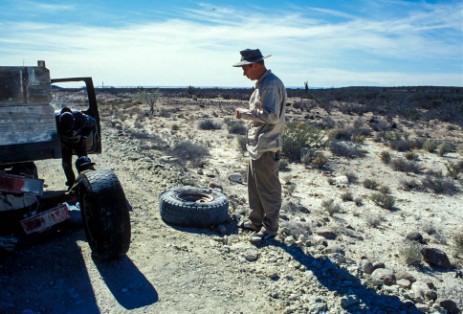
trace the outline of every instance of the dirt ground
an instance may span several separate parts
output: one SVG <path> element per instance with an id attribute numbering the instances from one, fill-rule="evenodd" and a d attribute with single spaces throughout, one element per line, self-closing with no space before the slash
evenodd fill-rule
<path id="1" fill-rule="evenodd" d="M 406 271 L 419 280 L 432 281 L 439 297 L 450 298 L 462 306 L 463 280 L 455 277 L 455 270 L 435 270 L 423 263 L 418 266 L 407 265 L 402 260 L 401 248 L 408 233 L 414 231 L 423 233 L 429 246 L 444 250 L 458 269 L 463 267 L 461 257 L 453 254 L 452 237 L 461 227 L 463 220 L 462 180 L 453 180 L 460 192 L 451 195 L 402 190 L 402 179 L 417 179 L 418 174 L 393 171 L 390 166 L 381 162 L 380 155 L 388 147 L 367 138 L 361 147 L 368 152 L 364 158 L 348 159 L 326 153 L 330 170 L 311 169 L 300 163 L 292 163 L 279 174 L 285 191 L 279 237 L 259 248 L 249 243 L 249 234 L 237 229 L 237 221 L 246 214 L 246 184 L 231 182 L 227 177 L 233 173 L 243 173 L 248 159 L 238 150 L 236 136 L 227 132 L 226 121 L 233 119 L 232 110 L 210 104 L 202 106 L 192 103 L 152 117 L 140 113 L 132 107 L 102 109 L 103 154 L 92 156 L 97 168 L 113 170 L 117 174 L 131 207 L 132 242 L 127 256 L 117 261 L 104 263 L 93 260 L 81 225 L 77 222 L 67 224 L 41 241 L 0 257 L 0 313 L 32 314 L 37 313 L 417 313 L 425 310 L 431 313 L 439 313 L 432 301 L 415 298 L 410 290 L 394 285 L 375 290 L 361 267 L 362 258 L 381 263 L 395 272 Z M 159 215 L 159 193 L 175 187 L 189 184 L 203 187 L 218 186 L 232 201 L 229 210 L 230 220 L 220 228 L 202 229 L 176 227 L 165 223 Z M 182 166 L 170 158 L 159 142 L 170 144 L 183 138 L 208 145 L 210 156 L 200 169 L 188 165 Z M 39 176 L 45 180 L 47 190 L 64 189 L 64 177 L 59 160 L 37 161 Z M 368 198 L 373 193 L 361 184 L 365 179 L 373 179 L 388 187 L 396 202 L 393 210 L 382 209 Z M 442 157 L 422 150 L 416 152 L 423 168 L 445 170 L 445 162 L 462 160 L 461 145 L 458 150 Z M 429 131 L 441 130 L 442 137 L 461 144 L 462 130 L 458 127 L 449 132 L 444 125 L 429 123 Z M 222 129 L 204 130 L 198 128 L 198 120 L 207 117 L 222 124 Z M 342 209 L 330 216 L 324 209 L 323 202 L 332 199 Z M 340 200 L 347 191 L 363 201 L 361 205 Z M 349 172 L 357 174 L 358 183 L 346 182 L 341 179 Z M 333 119 L 350 121 L 351 117 L 332 112 Z M 300 115 L 296 109 L 289 109 L 288 117 Z M 335 239 L 326 236 L 326 231 L 335 233 Z M 148 137 L 138 136 L 142 128 Z M 372 216 L 377 218 L 378 225 L 371 223 Z M 394 150 L 393 156 L 403 154 Z"/>

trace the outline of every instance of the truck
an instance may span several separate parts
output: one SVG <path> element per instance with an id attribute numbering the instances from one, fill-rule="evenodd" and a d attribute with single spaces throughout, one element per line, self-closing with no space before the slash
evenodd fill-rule
<path id="1" fill-rule="evenodd" d="M 71 107 L 93 117 L 97 123 L 97 127 L 87 141 L 87 154 L 102 154 L 100 120 L 95 89 L 91 77 L 51 78 L 44 61 L 38 61 L 36 66 L 0 66 L 0 247 L 7 251 L 15 249 L 32 237 L 36 237 L 62 225 L 71 218 L 71 210 L 78 210 L 93 257 L 102 260 L 116 259 L 125 256 L 129 248 L 131 236 L 130 206 L 118 177 L 112 170 L 97 169 L 92 165 L 79 172 L 74 184 L 67 190 L 49 190 L 37 170 L 37 161 L 61 158 L 61 142 L 58 127 L 59 112 L 65 107 Z M 61 87 L 68 84 L 72 87 Z"/>

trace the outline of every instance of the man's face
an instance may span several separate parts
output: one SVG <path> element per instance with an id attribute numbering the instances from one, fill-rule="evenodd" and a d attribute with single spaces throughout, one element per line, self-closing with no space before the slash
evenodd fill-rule
<path id="1" fill-rule="evenodd" d="M 254 66 L 257 64 L 253 63 L 252 64 L 244 65 L 242 66 L 243 74 L 243 75 L 247 77 L 248 79 L 253 80 L 257 79 L 255 72 L 256 67 Z"/>

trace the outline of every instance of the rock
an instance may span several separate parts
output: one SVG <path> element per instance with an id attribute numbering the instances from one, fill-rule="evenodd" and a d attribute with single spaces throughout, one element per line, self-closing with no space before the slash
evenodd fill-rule
<path id="1" fill-rule="evenodd" d="M 373 261 L 373 266 L 376 271 L 376 269 L 385 268 L 385 264 L 382 262 L 375 261 L 374 263 Z"/>
<path id="2" fill-rule="evenodd" d="M 284 243 L 290 246 L 293 245 L 296 241 L 292 235 L 290 235 L 284 238 Z"/>
<path id="3" fill-rule="evenodd" d="M 344 309 L 354 305 L 356 305 L 360 302 L 359 301 L 355 295 L 350 295 L 352 296 L 343 296 L 341 299 L 341 307 L 344 308 Z"/>
<path id="4" fill-rule="evenodd" d="M 228 179 L 233 182 L 242 184 L 244 180 L 243 181 L 243 176 L 239 173 L 233 173 L 228 176 Z"/>
<path id="5" fill-rule="evenodd" d="M 388 269 L 384 268 L 377 268 L 379 269 L 375 269 L 371 275 L 372 278 L 375 279 L 382 281 L 385 285 L 391 285 L 395 284 L 395 277 L 392 271 Z"/>
<path id="6" fill-rule="evenodd" d="M 223 191 L 223 189 L 222 185 L 219 184 L 214 182 L 212 182 L 207 186 L 212 189 L 217 189 L 221 191 Z"/>
<path id="7" fill-rule="evenodd" d="M 328 229 L 321 229 L 317 231 L 316 234 L 325 238 L 329 240 L 335 240 L 337 236 L 337 234 L 335 232 Z"/>
<path id="8" fill-rule="evenodd" d="M 426 294 L 430 291 L 432 290 L 425 281 L 416 281 L 411 285 L 411 289 L 415 296 L 416 297 L 425 298 Z"/>
<path id="9" fill-rule="evenodd" d="M 320 236 L 317 235 L 312 238 L 314 244 L 316 245 L 320 245 L 327 248 L 328 244 L 325 238 L 321 236 Z"/>
<path id="10" fill-rule="evenodd" d="M 375 270 L 371 262 L 370 262 L 366 259 L 362 259 L 361 262 L 361 268 L 364 273 L 369 274 L 373 273 L 374 269 Z"/>
<path id="11" fill-rule="evenodd" d="M 395 274 L 397 280 L 399 280 L 403 279 L 407 280 L 412 283 L 416 281 L 416 278 L 414 276 L 407 272 L 403 271 L 400 271 Z"/>
<path id="12" fill-rule="evenodd" d="M 430 290 L 425 293 L 425 297 L 428 301 L 429 300 L 435 301 L 437 299 L 437 295 L 436 291 L 432 290 Z"/>
<path id="13" fill-rule="evenodd" d="M 435 303 L 439 304 L 440 306 L 446 310 L 448 314 L 456 314 L 460 313 L 460 310 L 455 302 L 449 299 L 448 299 L 438 298 Z"/>
<path id="14" fill-rule="evenodd" d="M 310 313 L 317 314 L 324 314 L 328 310 L 327 303 L 324 299 L 320 298 L 321 297 L 313 296 L 315 297 L 311 297 L 309 301 L 308 300 L 310 311 Z"/>
<path id="15" fill-rule="evenodd" d="M 246 260 L 250 262 L 254 262 L 258 260 L 259 255 L 258 251 L 254 249 L 249 249 L 244 252 L 243 256 Z"/>
<path id="16" fill-rule="evenodd" d="M 333 177 L 332 184 L 338 187 L 345 187 L 349 185 L 349 180 L 347 176 L 343 175 L 344 176 L 338 176 L 334 178 Z"/>
<path id="17" fill-rule="evenodd" d="M 333 253 L 337 253 L 343 255 L 345 255 L 345 252 L 343 248 L 338 245 L 332 244 L 334 245 L 330 245 L 323 250 L 323 253 L 328 254 Z"/>
<path id="18" fill-rule="evenodd" d="M 452 266 L 446 253 L 436 248 L 432 248 L 426 247 L 421 249 L 421 255 L 423 256 L 423 260 L 428 264 L 433 267 L 448 269 L 452 268 Z"/>
<path id="19" fill-rule="evenodd" d="M 406 237 L 407 240 L 417 242 L 422 244 L 426 244 L 426 242 L 423 237 L 419 232 L 411 232 L 407 234 Z"/>
<path id="20" fill-rule="evenodd" d="M 396 277 L 396 284 L 400 287 L 404 289 L 410 289 L 411 287 L 412 282 L 411 282 L 407 279 L 397 279 Z"/>

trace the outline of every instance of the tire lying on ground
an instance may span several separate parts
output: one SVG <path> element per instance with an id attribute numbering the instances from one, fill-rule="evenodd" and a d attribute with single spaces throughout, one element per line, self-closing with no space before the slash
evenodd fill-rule
<path id="1" fill-rule="evenodd" d="M 168 190 L 160 195 L 160 214 L 162 219 L 166 222 L 174 225 L 186 227 L 196 227 L 205 228 L 217 225 L 225 222 L 228 218 L 228 208 L 229 204 L 228 199 L 225 195 L 218 191 L 213 189 L 200 188 L 188 186 Z"/>
<path id="2" fill-rule="evenodd" d="M 131 234 L 130 216 L 128 203 L 121 185 L 116 175 L 110 170 L 93 170 L 81 173 L 79 179 L 78 198 L 80 203 L 82 218 L 88 242 L 91 249 L 93 257 L 99 260 L 105 260 L 119 258 L 125 255 L 129 249 Z"/>

